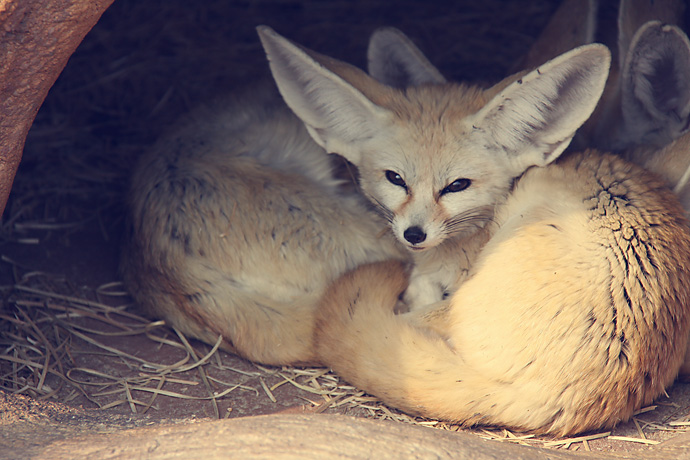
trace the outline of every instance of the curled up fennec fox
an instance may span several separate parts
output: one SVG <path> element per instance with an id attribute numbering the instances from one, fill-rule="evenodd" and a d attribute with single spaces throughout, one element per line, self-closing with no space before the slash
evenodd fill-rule
<path id="1" fill-rule="evenodd" d="M 419 63 L 369 68 L 411 75 L 373 78 L 353 67 L 296 46 L 264 26 L 258 30 L 280 92 L 316 143 L 309 142 L 301 125 L 277 104 L 252 100 L 258 108 L 230 111 L 216 120 L 206 120 L 161 143 L 140 163 L 132 183 L 130 229 L 123 259 L 123 276 L 138 301 L 183 331 L 208 342 L 223 334 L 228 347 L 250 359 L 270 363 L 323 362 L 354 384 L 409 412 L 467 423 L 489 423 L 561 435 L 615 424 L 663 392 L 677 374 L 687 343 L 690 290 L 690 232 L 678 201 L 661 180 L 616 156 L 589 151 L 556 160 L 594 108 L 603 89 L 610 60 L 606 47 L 592 45 L 575 49 L 522 76 L 510 78 L 489 89 L 446 83 L 411 46 L 406 58 Z M 384 219 L 334 181 L 325 152 L 339 153 L 358 167 L 360 187 Z M 408 283 L 408 253 L 413 256 L 412 283 L 404 298 L 411 311 L 397 315 L 393 311 Z M 394 33 L 381 40 L 397 51 Z M 384 232 L 386 220 L 395 239 Z"/>
<path id="2" fill-rule="evenodd" d="M 393 312 L 400 293 L 407 288 L 407 274 L 401 262 L 385 262 L 359 267 L 331 285 L 318 311 L 316 342 L 320 360 L 355 385 L 410 413 L 469 423 L 495 424 L 563 435 L 614 425 L 660 394 L 673 382 L 683 358 L 688 334 L 688 302 L 690 298 L 690 233 L 679 201 L 660 178 L 613 155 L 586 150 L 554 162 L 597 103 L 606 79 L 610 56 L 604 46 L 592 45 L 572 50 L 528 74 L 483 92 L 463 85 L 427 85 L 399 90 L 379 85 L 356 69 L 294 46 L 265 29 L 262 36 L 280 92 L 324 150 L 342 154 L 359 167 L 361 188 L 390 220 L 394 235 L 411 247 L 429 245 L 415 259 L 414 276 L 435 263 L 457 278 L 444 287 L 452 293 L 448 299 L 398 315 Z M 406 234 L 412 229 L 427 237 L 414 242 Z M 438 273 L 428 270 L 432 282 Z"/>
<path id="3" fill-rule="evenodd" d="M 619 153 L 626 159 L 662 177 L 677 195 L 687 214 L 690 214 L 690 94 L 690 41 L 682 28 L 686 6 L 684 0 L 619 0 L 615 39 L 611 46 L 617 51 L 604 92 L 594 113 L 579 130 L 571 146 L 588 146 Z M 595 0 L 563 0 L 540 36 L 534 43 L 522 63 L 525 67 L 533 67 L 570 49 L 594 42 L 596 35 L 606 36 L 609 31 L 606 24 L 600 25 L 600 12 L 608 7 Z M 686 380 L 690 378 L 690 349 L 679 375 Z M 564 34 L 564 29 L 573 32 Z"/>

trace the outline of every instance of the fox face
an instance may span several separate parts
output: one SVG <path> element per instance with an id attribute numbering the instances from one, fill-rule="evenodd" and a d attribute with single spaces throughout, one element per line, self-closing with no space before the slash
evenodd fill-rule
<path id="1" fill-rule="evenodd" d="M 494 203 L 508 192 L 514 173 L 494 155 L 488 153 L 482 157 L 475 154 L 483 150 L 479 136 L 474 134 L 470 116 L 483 104 L 482 94 L 468 87 L 449 87 L 447 92 L 430 91 L 426 88 L 409 88 L 405 94 L 410 104 L 387 107 L 394 115 L 389 122 L 381 124 L 376 136 L 363 142 L 358 152 L 361 190 L 389 222 L 395 236 L 410 250 L 420 251 L 437 246 L 447 238 L 464 236 L 482 228 L 491 217 Z M 423 111 L 410 114 L 409 107 L 423 107 Z M 457 100 L 466 100 L 466 104 L 457 104 Z"/>
<path id="2" fill-rule="evenodd" d="M 420 86 L 400 88 L 381 83 L 357 68 L 295 45 L 265 26 L 257 29 L 267 54 L 274 78 L 286 103 L 303 122 L 313 139 L 328 152 L 340 154 L 359 168 L 361 190 L 389 222 L 398 240 L 413 252 L 435 248 L 449 238 L 473 233 L 491 219 L 494 206 L 503 201 L 514 180 L 532 166 L 545 166 L 557 158 L 569 144 L 576 130 L 591 114 L 603 90 L 610 62 L 609 51 L 603 45 L 589 45 L 562 55 L 530 73 L 507 80 L 487 90 L 465 85 L 446 83 L 424 63 L 415 77 L 395 81 L 413 81 Z M 424 74 L 432 74 L 425 82 Z"/>

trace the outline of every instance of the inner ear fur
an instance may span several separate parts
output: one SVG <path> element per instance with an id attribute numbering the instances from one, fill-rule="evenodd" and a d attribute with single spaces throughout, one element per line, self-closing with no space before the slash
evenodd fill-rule
<path id="1" fill-rule="evenodd" d="M 574 49 L 557 57 L 511 83 L 490 100 L 488 104 L 476 114 L 472 122 L 473 129 L 485 137 L 485 142 L 504 152 L 513 166 L 516 174 L 520 174 L 530 166 L 544 166 L 555 160 L 567 147 L 578 128 L 588 119 L 601 97 L 608 75 L 611 59 L 609 50 L 601 44 L 591 44 Z"/>

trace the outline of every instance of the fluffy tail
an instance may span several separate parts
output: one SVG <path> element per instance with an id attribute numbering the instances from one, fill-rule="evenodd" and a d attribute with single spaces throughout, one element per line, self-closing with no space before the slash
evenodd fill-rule
<path id="1" fill-rule="evenodd" d="M 406 288 L 407 278 L 404 265 L 393 262 L 366 265 L 346 274 L 330 287 L 325 296 L 316 320 L 316 347 L 320 360 L 349 382 L 381 399 L 386 403 L 412 414 L 456 422 L 466 425 L 500 425 L 526 431 L 564 435 L 610 426 L 631 415 L 633 408 L 602 415 L 608 404 L 599 399 L 596 389 L 575 401 L 566 384 L 554 383 L 543 369 L 517 369 L 507 373 L 493 373 L 474 368 L 466 362 L 465 353 L 481 353 L 481 350 L 456 350 L 437 331 L 416 325 L 405 315 L 396 315 L 393 310 L 399 295 Z M 495 357 L 486 356 L 489 367 Z M 627 392 L 619 389 L 624 399 Z M 436 310 L 443 315 L 444 308 Z"/>
<path id="2" fill-rule="evenodd" d="M 450 384 L 458 393 L 470 395 L 466 390 L 468 373 L 462 363 L 462 357 L 453 350 L 442 337 L 432 331 L 414 326 L 402 315 L 396 315 L 393 310 L 399 296 L 407 286 L 408 276 L 404 265 L 396 262 L 381 262 L 362 266 L 344 275 L 328 289 L 324 297 L 316 322 L 316 345 L 319 358 L 336 372 L 360 388 L 381 398 L 384 402 L 414 414 L 450 419 L 474 419 L 472 412 L 460 417 L 454 407 L 449 413 L 443 411 L 450 405 L 444 400 Z"/>

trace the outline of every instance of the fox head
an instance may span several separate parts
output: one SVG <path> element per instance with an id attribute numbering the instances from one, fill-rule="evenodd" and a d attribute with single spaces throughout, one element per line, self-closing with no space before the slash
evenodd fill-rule
<path id="1" fill-rule="evenodd" d="M 388 220 L 396 237 L 410 250 L 417 251 L 435 247 L 450 237 L 470 234 L 485 225 L 491 217 L 495 205 L 504 199 L 514 180 L 530 167 L 546 165 L 555 160 L 569 144 L 576 130 L 591 114 L 604 88 L 610 61 L 608 49 L 601 45 L 591 45 L 568 52 L 530 73 L 487 90 L 460 84 L 443 83 L 442 77 L 430 65 L 387 65 L 385 69 L 399 69 L 401 73 L 421 68 L 421 75 L 390 80 L 415 82 L 419 85 L 397 88 L 381 83 L 355 67 L 300 47 L 277 34 L 270 28 L 261 25 L 258 30 L 279 90 L 287 104 L 304 123 L 313 139 L 328 152 L 342 155 L 359 168 L 361 190 Z"/>

